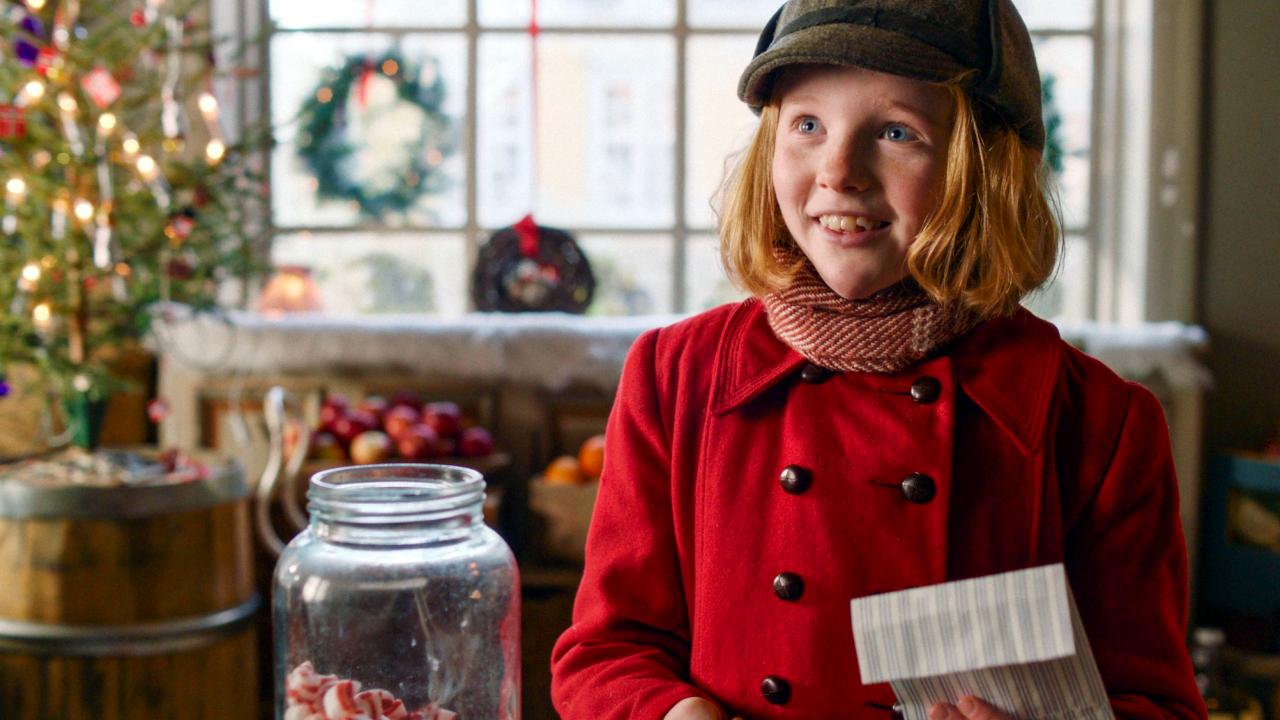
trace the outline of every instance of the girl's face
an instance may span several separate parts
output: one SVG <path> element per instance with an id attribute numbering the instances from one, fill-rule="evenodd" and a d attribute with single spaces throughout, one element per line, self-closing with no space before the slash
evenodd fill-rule
<path id="1" fill-rule="evenodd" d="M 906 275 L 906 252 L 935 206 L 944 175 L 954 104 L 949 91 L 941 86 L 858 68 L 828 65 L 806 65 L 784 70 L 775 89 L 781 97 L 771 179 L 787 229 L 829 287 L 846 299 L 860 299 L 896 283 Z"/>

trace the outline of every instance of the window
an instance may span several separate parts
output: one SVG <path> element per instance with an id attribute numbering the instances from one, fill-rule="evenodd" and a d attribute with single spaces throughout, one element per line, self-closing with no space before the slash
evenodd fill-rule
<path id="1" fill-rule="evenodd" d="M 277 145 L 270 160 L 272 258 L 276 263 L 309 265 L 334 313 L 407 312 L 458 314 L 467 311 L 471 266 L 478 247 L 492 232 L 532 212 L 538 221 L 574 232 L 593 265 L 599 285 L 590 313 L 603 314 L 694 312 L 740 296 L 720 270 L 710 199 L 724 176 L 730 156 L 748 142 L 755 118 L 735 97 L 736 80 L 777 0 L 538 0 L 538 35 L 530 34 L 530 3 L 519 0 L 373 0 L 357 5 L 299 0 L 213 0 L 215 15 L 223 2 L 270 19 L 262 98 L 276 129 Z M 1131 180 L 1146 156 L 1134 155 L 1119 174 L 1112 154 L 1138 137 L 1126 124 L 1152 111 L 1134 109 L 1149 93 L 1151 9 L 1145 0 L 1015 0 L 1033 34 L 1049 104 L 1051 142 L 1061 159 L 1058 180 L 1066 243 L 1064 262 L 1054 283 L 1028 301 L 1039 314 L 1070 319 L 1117 319 L 1116 297 L 1146 288 L 1145 265 L 1126 258 L 1146 252 L 1145 232 L 1136 240 L 1125 218 L 1143 216 L 1146 178 Z M 324 85 L 323 74 L 354 58 L 381 56 L 390 50 L 412 69 L 440 78 L 445 92 L 438 109 L 456 131 L 452 144 L 442 137 L 432 170 L 433 183 L 406 210 L 372 222 L 354 202 L 317 199 L 317 182 L 297 155 L 299 108 Z M 378 144 L 402 143 L 414 127 L 411 109 L 367 105 L 394 93 L 377 89 L 376 74 L 346 100 L 348 111 L 367 116 L 359 162 L 347 162 L 346 171 L 373 183 L 404 159 Z M 254 117 L 254 96 L 244 92 L 245 118 Z M 251 36 L 253 21 L 240 30 Z"/>

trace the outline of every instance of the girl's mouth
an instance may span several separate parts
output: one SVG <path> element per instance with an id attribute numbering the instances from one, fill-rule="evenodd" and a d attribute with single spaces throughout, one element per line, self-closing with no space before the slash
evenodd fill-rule
<path id="1" fill-rule="evenodd" d="M 882 229 L 890 224 L 887 222 L 863 216 L 845 215 L 822 215 L 817 218 L 818 223 L 828 229 L 839 232 L 857 232 Z"/>

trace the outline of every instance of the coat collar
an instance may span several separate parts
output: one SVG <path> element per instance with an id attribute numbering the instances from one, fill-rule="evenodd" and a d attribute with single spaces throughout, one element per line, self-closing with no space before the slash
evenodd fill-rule
<path id="1" fill-rule="evenodd" d="M 1042 441 L 1062 355 L 1062 344 L 1056 327 L 1021 308 L 1014 316 L 985 321 L 957 342 L 949 352 L 957 385 L 1014 440 L 1024 453 L 1034 452 Z M 717 416 L 743 406 L 805 364 L 804 357 L 778 339 L 769 326 L 762 303 L 753 299 L 741 303 L 732 313 L 722 335 L 717 353 L 711 408 Z M 905 381 L 910 383 L 910 371 L 903 372 Z"/>

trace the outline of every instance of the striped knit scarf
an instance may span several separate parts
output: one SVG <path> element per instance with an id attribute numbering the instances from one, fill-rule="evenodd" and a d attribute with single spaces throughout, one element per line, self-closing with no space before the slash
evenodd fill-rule
<path id="1" fill-rule="evenodd" d="M 805 261 L 799 273 L 787 287 L 763 298 L 769 324 L 777 336 L 811 362 L 832 370 L 891 373 L 904 370 L 967 332 L 978 324 L 979 317 L 955 304 L 944 306 L 932 301 L 911 276 L 864 299 L 848 300 L 838 295 L 826 285 L 809 262 Z"/>

